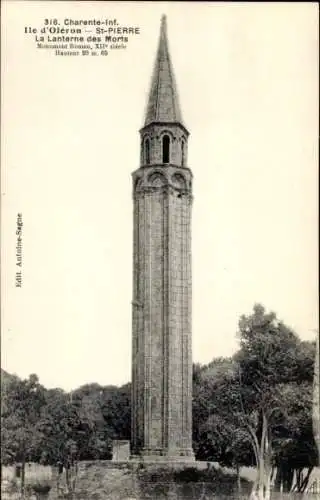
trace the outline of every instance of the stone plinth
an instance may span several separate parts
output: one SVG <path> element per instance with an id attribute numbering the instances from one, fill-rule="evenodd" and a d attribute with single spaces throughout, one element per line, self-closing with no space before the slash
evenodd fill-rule
<path id="1" fill-rule="evenodd" d="M 129 460 L 130 456 L 130 442 L 127 440 L 114 440 L 113 443 L 112 461 L 125 461 Z"/>

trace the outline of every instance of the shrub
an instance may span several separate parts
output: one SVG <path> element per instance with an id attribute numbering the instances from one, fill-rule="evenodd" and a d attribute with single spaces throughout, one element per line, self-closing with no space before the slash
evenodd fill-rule
<path id="1" fill-rule="evenodd" d="M 7 484 L 7 492 L 10 494 L 14 494 L 19 492 L 19 486 L 16 478 L 12 479 L 10 479 Z"/>
<path id="2" fill-rule="evenodd" d="M 138 473 L 138 479 L 140 483 L 145 485 L 152 484 L 156 485 L 157 484 L 172 484 L 181 485 L 205 483 L 209 489 L 216 493 L 230 493 L 236 490 L 237 486 L 237 479 L 235 474 L 231 474 L 221 470 L 211 469 L 201 470 L 196 467 L 188 466 L 181 469 L 177 469 L 165 467 L 152 469 L 150 468 L 140 469 Z M 242 486 L 246 489 L 248 481 L 241 479 Z"/>
<path id="3" fill-rule="evenodd" d="M 32 483 L 29 485 L 33 492 L 40 494 L 48 494 L 51 489 L 52 486 L 51 485 L 48 481 L 37 481 L 33 483 Z"/>

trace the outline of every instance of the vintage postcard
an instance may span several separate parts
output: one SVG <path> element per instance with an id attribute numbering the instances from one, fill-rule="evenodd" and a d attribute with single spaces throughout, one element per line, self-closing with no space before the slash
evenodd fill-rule
<path id="1" fill-rule="evenodd" d="M 317 3 L 44 1 L 3 0 L 1 7 L 1 346 L 1 490 L 3 498 L 71 498 L 85 500 L 128 499 L 276 499 L 298 495 L 316 498 L 320 491 L 318 223 L 319 24 Z"/>

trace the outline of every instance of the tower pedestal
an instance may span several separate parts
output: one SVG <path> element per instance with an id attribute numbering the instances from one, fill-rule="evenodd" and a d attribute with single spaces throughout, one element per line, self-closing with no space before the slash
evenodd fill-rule
<path id="1" fill-rule="evenodd" d="M 195 461 L 195 457 L 192 448 L 188 449 L 172 450 L 170 452 L 167 450 L 161 449 L 163 450 L 146 450 L 142 449 L 140 454 L 136 455 L 131 455 L 130 460 L 139 462 L 150 463 L 158 462 L 165 463 L 191 463 Z"/>

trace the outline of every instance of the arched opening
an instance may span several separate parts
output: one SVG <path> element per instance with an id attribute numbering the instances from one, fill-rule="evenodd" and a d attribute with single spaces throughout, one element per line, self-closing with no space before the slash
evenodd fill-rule
<path id="1" fill-rule="evenodd" d="M 166 184 L 166 178 L 163 174 L 158 172 L 153 172 L 148 178 L 148 182 L 154 187 L 160 187 Z"/>
<path id="2" fill-rule="evenodd" d="M 138 176 L 135 180 L 134 185 L 134 190 L 136 191 L 140 183 L 140 179 Z"/>
<path id="3" fill-rule="evenodd" d="M 145 160 L 146 164 L 150 164 L 150 140 L 147 138 L 145 141 Z"/>
<path id="4" fill-rule="evenodd" d="M 181 165 L 184 166 L 185 166 L 185 142 L 183 139 L 181 142 Z"/>
<path id="5" fill-rule="evenodd" d="M 169 163 L 170 159 L 170 139 L 168 135 L 164 135 L 162 141 L 162 159 L 163 163 Z"/>

